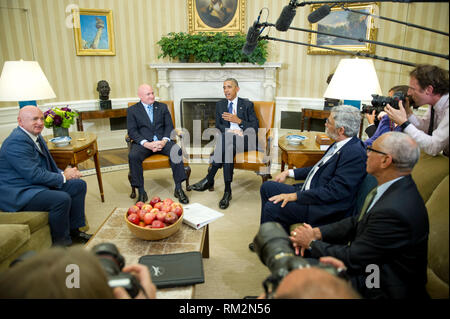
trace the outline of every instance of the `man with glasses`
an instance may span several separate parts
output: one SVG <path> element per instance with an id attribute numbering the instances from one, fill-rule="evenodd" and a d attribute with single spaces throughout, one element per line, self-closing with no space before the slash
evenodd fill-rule
<path id="1" fill-rule="evenodd" d="M 359 131 L 361 115 L 357 108 L 349 106 L 334 107 L 326 123 L 326 134 L 336 141 L 331 145 L 320 161 L 315 166 L 282 171 L 273 181 L 265 182 L 260 189 L 262 205 L 261 210 L 261 224 L 270 221 L 278 222 L 289 232 L 289 225 L 301 222 L 306 222 L 315 226 L 322 225 L 342 219 L 350 213 L 355 205 L 357 191 L 366 175 L 366 153 L 363 143 L 356 136 Z M 298 180 L 304 180 L 303 184 L 288 185 L 284 183 L 289 176 Z M 248 247 L 252 250 L 252 244 Z"/>
<path id="2" fill-rule="evenodd" d="M 421 118 L 415 116 L 409 106 L 403 105 L 400 101 L 398 110 L 393 108 L 389 105 L 386 106 L 385 110 L 389 117 L 417 142 L 421 149 L 426 153 L 434 156 L 443 151 L 444 155 L 449 156 L 449 75 L 448 71 L 433 65 L 418 65 L 410 74 L 410 79 L 408 95 L 410 95 L 417 106 L 430 105 L 425 115 Z"/>
<path id="3" fill-rule="evenodd" d="M 371 147 L 367 148 L 367 173 L 372 174 L 377 180 L 378 185 L 369 193 L 359 214 L 328 225 L 313 228 L 305 223 L 292 231 L 290 238 L 296 250 L 303 255 L 306 250 L 309 256 L 324 261 L 322 257 L 327 256 L 326 262 L 338 268 L 346 267 L 353 285 L 365 298 L 427 298 L 425 287 L 427 276 L 427 254 L 429 227 L 428 214 L 424 203 L 410 174 L 420 155 L 420 151 L 416 142 L 408 134 L 397 132 L 388 132 L 379 137 Z"/>

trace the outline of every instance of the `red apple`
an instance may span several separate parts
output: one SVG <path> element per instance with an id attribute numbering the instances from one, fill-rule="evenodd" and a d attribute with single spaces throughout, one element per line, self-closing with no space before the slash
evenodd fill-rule
<path id="1" fill-rule="evenodd" d="M 169 206 L 173 204 L 174 202 L 171 198 L 167 198 L 163 201 L 164 203 L 164 204 Z"/>
<path id="2" fill-rule="evenodd" d="M 149 204 L 144 204 L 141 209 L 142 210 L 148 212 L 149 212 L 154 208 Z"/>
<path id="3" fill-rule="evenodd" d="M 163 228 L 165 226 L 163 222 L 158 220 L 154 220 L 151 225 L 153 229 L 154 228 Z"/>
<path id="4" fill-rule="evenodd" d="M 150 212 L 150 213 L 154 213 L 156 215 L 159 211 L 159 209 L 155 208 L 153 208 Z"/>
<path id="5" fill-rule="evenodd" d="M 138 213 L 138 215 L 141 221 L 145 220 L 144 219 L 144 217 L 147 212 L 143 210 L 140 210 Z"/>
<path id="6" fill-rule="evenodd" d="M 135 204 L 135 205 L 139 207 L 140 210 L 142 207 L 145 203 L 141 201 L 140 201 Z"/>
<path id="7" fill-rule="evenodd" d="M 181 216 L 183 212 L 183 208 L 181 206 L 177 206 L 173 211 L 179 218 Z"/>
<path id="8" fill-rule="evenodd" d="M 161 201 L 160 197 L 156 196 L 155 196 L 150 200 L 149 204 L 153 206 L 153 208 L 155 204 Z"/>
<path id="9" fill-rule="evenodd" d="M 144 221 L 140 221 L 139 224 L 140 227 L 145 227 L 145 225 L 146 225 Z"/>
<path id="10" fill-rule="evenodd" d="M 155 219 L 156 218 L 156 214 L 152 212 L 148 212 L 150 213 L 146 213 L 144 217 L 144 221 L 146 225 L 148 225 L 152 223 Z"/>
<path id="11" fill-rule="evenodd" d="M 127 214 L 129 215 L 135 213 L 133 214 L 137 214 L 139 212 L 140 208 L 138 206 L 134 205 L 132 206 L 131 206 L 128 210 Z"/>
<path id="12" fill-rule="evenodd" d="M 154 205 L 153 206 L 153 207 L 159 209 L 157 210 L 161 210 L 161 209 L 164 204 L 163 202 L 159 202 Z"/>
<path id="13" fill-rule="evenodd" d="M 178 218 L 178 216 L 173 212 L 168 212 L 166 215 L 165 219 L 165 223 L 168 224 L 172 224 L 176 222 Z"/>
<path id="14" fill-rule="evenodd" d="M 167 213 L 171 211 L 171 206 L 169 205 L 163 205 L 161 209 L 159 210 L 162 211 L 163 211 Z"/>
<path id="15" fill-rule="evenodd" d="M 161 211 L 159 212 L 158 212 L 156 216 L 157 220 L 158 220 L 162 222 L 166 221 L 165 220 L 165 218 L 167 214 L 166 212 Z"/>
<path id="16" fill-rule="evenodd" d="M 136 214 L 131 214 L 128 216 L 128 220 L 132 223 L 138 225 L 140 221 L 140 219 L 138 215 Z"/>

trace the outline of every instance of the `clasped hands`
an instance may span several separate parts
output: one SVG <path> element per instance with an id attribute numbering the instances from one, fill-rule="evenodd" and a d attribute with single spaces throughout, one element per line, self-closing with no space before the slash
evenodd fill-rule
<path id="1" fill-rule="evenodd" d="M 81 178 L 82 176 L 81 172 L 75 167 L 72 167 L 68 166 L 64 171 L 63 173 L 66 180 L 77 179 Z"/>
<path id="2" fill-rule="evenodd" d="M 157 152 L 162 150 L 166 144 L 167 142 L 167 140 L 161 140 L 159 141 L 145 142 L 143 146 L 148 149 L 154 152 Z"/>

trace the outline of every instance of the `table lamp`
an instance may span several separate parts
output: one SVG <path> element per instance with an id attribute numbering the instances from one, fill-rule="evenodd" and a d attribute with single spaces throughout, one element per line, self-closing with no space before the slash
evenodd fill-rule
<path id="1" fill-rule="evenodd" d="M 37 61 L 21 61 L 5 61 L 0 78 L 0 101 L 18 101 L 20 109 L 21 108 L 26 105 L 37 105 L 36 100 L 55 98 L 56 96 L 41 68 Z"/>
<path id="2" fill-rule="evenodd" d="M 372 59 L 363 59 L 355 58 L 353 59 L 342 59 L 339 63 L 337 68 L 324 94 L 324 98 L 330 98 L 344 100 L 344 105 L 352 105 L 358 108 L 361 108 L 361 101 L 372 101 L 372 94 L 377 94 L 382 95 L 382 93 Z"/>

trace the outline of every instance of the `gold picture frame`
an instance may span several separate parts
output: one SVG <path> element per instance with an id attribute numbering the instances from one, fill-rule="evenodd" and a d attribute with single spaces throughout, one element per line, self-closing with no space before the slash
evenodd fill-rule
<path id="1" fill-rule="evenodd" d="M 188 0 L 189 32 L 190 34 L 194 34 L 202 32 L 226 32 L 231 35 L 245 32 L 246 4 L 246 0 Z"/>
<path id="2" fill-rule="evenodd" d="M 359 39 L 376 40 L 377 32 L 375 25 L 374 17 L 345 10 L 341 7 L 332 7 L 330 14 L 318 22 L 311 24 L 311 30 L 333 34 L 342 35 Z M 309 44 L 329 47 L 355 53 L 358 52 L 370 54 L 375 54 L 375 44 L 353 40 L 322 35 L 315 33 L 309 33 Z M 374 14 L 378 13 L 379 4 L 372 2 L 367 3 L 350 4 L 346 5 L 345 8 Z M 347 53 L 338 51 L 308 46 L 308 54 L 331 54 L 336 55 Z M 317 10 L 321 4 L 311 5 L 311 12 Z"/>
<path id="3" fill-rule="evenodd" d="M 76 54 L 80 56 L 84 56 L 115 55 L 115 47 L 113 23 L 112 10 L 106 9 L 86 9 L 80 8 L 72 10 L 74 22 L 73 26 L 75 39 Z"/>

